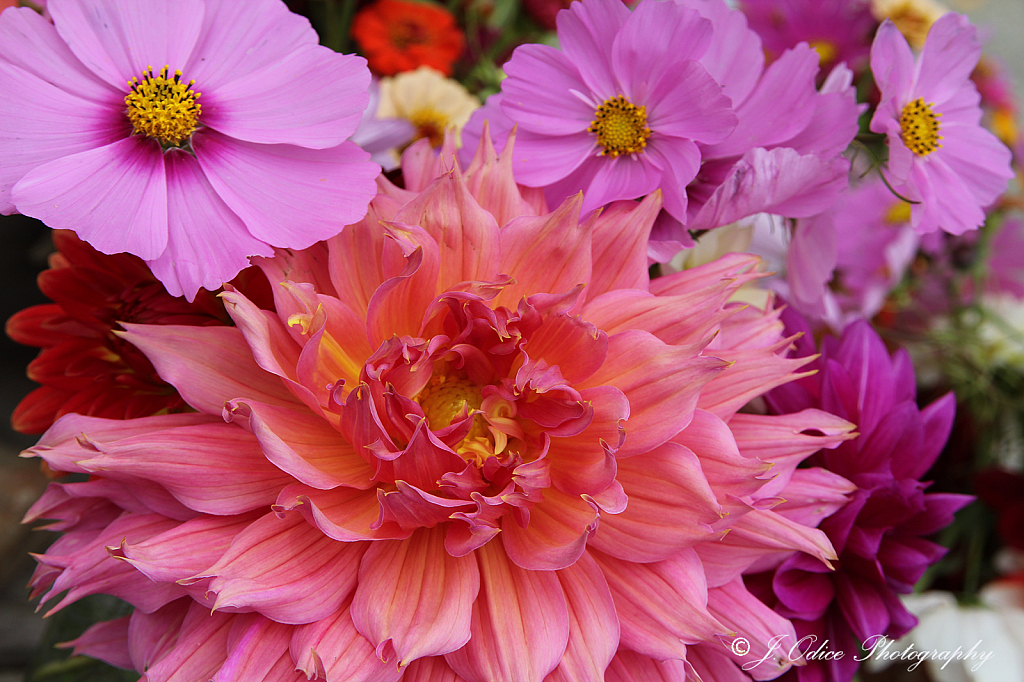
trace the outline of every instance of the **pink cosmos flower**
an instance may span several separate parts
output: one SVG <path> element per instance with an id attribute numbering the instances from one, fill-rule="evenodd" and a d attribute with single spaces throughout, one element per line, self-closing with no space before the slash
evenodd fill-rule
<path id="1" fill-rule="evenodd" d="M 517 159 L 517 179 L 526 185 L 543 187 L 548 200 L 558 201 L 582 189 L 586 209 L 616 198 L 636 197 L 659 187 L 664 192 L 666 213 L 652 232 L 651 257 L 665 261 L 689 241 L 686 229 L 711 229 L 765 210 L 791 217 L 808 217 L 828 209 L 848 184 L 849 162 L 841 156 L 855 135 L 861 107 L 855 102 L 851 71 L 840 65 L 829 74 L 820 91 L 815 87 L 819 56 L 805 44 L 788 51 L 766 69 L 760 37 L 747 27 L 745 16 L 719 0 L 679 0 L 641 4 L 631 16 L 615 3 L 576 3 L 559 15 L 563 53 L 541 46 L 527 46 L 502 86 L 462 131 L 468 141 L 476 138 L 485 119 L 495 131 L 504 132 L 516 125 L 527 142 Z M 661 74 L 679 59 L 693 59 L 714 82 L 715 100 L 722 95 L 731 103 L 737 125 L 715 127 L 715 136 L 692 134 L 692 145 L 680 127 L 679 138 L 658 137 L 655 119 L 649 119 L 650 135 L 643 150 L 607 158 L 594 109 L 587 109 L 575 92 L 605 92 L 586 89 L 571 79 L 555 79 L 555 71 L 618 69 L 602 81 L 627 93 L 629 83 L 639 94 L 648 90 L 645 73 Z M 638 44 L 646 56 L 650 39 L 671 25 L 668 16 L 695 29 L 667 39 L 671 55 L 662 58 L 656 50 L 642 61 L 630 62 L 624 46 Z M 673 110 L 687 126 L 724 121 L 725 113 L 691 111 L 692 102 Z M 620 47 L 610 58 L 594 56 L 614 39 Z M 643 34 L 635 27 L 659 23 L 661 28 Z M 559 92 L 538 91 L 537 82 L 548 83 Z M 682 167 L 693 170 L 689 163 L 699 163 L 699 172 L 679 172 Z M 670 167 L 660 157 L 679 162 Z M 616 81 L 625 72 L 632 80 Z M 657 168 L 675 168 L 659 175 Z M 553 128 L 551 116 L 562 122 Z M 570 165 L 578 169 L 565 176 Z"/>
<path id="2" fill-rule="evenodd" d="M 956 235 L 975 229 L 984 222 L 984 208 L 1002 193 L 1013 174 L 1010 167 L 1011 153 L 994 135 L 980 126 L 979 94 L 969 79 L 982 51 L 974 28 L 965 16 L 948 12 L 933 24 L 917 62 L 908 43 L 892 22 L 887 20 L 879 29 L 871 51 L 871 67 L 882 96 L 871 122 L 871 131 L 886 133 L 889 147 L 888 180 L 900 194 L 918 203 L 912 207 L 912 225 L 920 234 L 942 230 Z"/>
<path id="3" fill-rule="evenodd" d="M 877 24 L 871 13 L 869 0 L 742 0 L 740 5 L 752 28 L 762 39 L 766 53 L 774 60 L 801 42 L 806 42 L 817 52 L 823 69 L 827 70 L 840 63 L 845 63 L 852 69 L 859 70 L 866 66 L 871 36 Z"/>
<path id="4" fill-rule="evenodd" d="M 686 185 L 696 176 L 702 159 L 696 142 L 715 143 L 724 139 L 736 125 L 736 117 L 721 87 L 698 61 L 710 46 L 712 25 L 695 11 L 672 2 L 642 1 L 632 13 L 620 0 L 584 0 L 557 14 L 560 50 L 541 44 L 520 45 L 504 68 L 508 76 L 502 83 L 501 110 L 518 129 L 515 167 L 518 182 L 546 189 L 549 200 L 558 202 L 582 189 L 584 212 L 617 200 L 639 198 L 661 188 L 666 211 L 682 220 L 687 203 Z"/>
<path id="5" fill-rule="evenodd" d="M 737 287 L 753 278 L 756 258 L 737 254 L 690 271 L 648 281 L 646 236 L 661 206 L 658 192 L 641 203 L 620 202 L 582 223 L 578 195 L 550 213 L 538 193 L 520 194 L 511 173 L 511 149 L 496 157 L 487 136 L 469 170 L 443 172 L 426 140 L 409 147 L 403 161 L 404 191 L 381 179 L 368 216 L 326 242 L 259 261 L 274 289 L 277 313 L 261 310 L 236 291 L 223 296 L 238 327 L 207 328 L 130 325 L 126 335 L 197 412 L 116 422 L 74 415 L 60 419 L 31 451 L 57 470 L 92 474 L 89 481 L 52 484 L 27 518 L 51 518 L 64 534 L 41 559 L 32 584 L 44 600 L 69 590 L 55 608 L 97 591 L 134 603 L 134 615 L 91 627 L 75 649 L 142 672 L 148 682 L 183 679 L 295 682 L 302 680 L 521 682 L 576 680 L 684 679 L 688 668 L 729 670 L 767 649 L 770 636 L 796 637 L 793 627 L 746 591 L 739 576 L 763 558 L 800 550 L 826 562 L 835 556 L 823 534 L 773 511 L 775 489 L 809 453 L 847 440 L 851 424 L 814 409 L 780 418 L 737 413 L 750 399 L 793 378 L 805 361 L 781 357 L 790 344 L 776 312 L 725 303 Z M 753 642 L 746 656 L 729 653 L 728 639 L 739 634 Z M 794 662 L 783 655 L 764 663 L 775 676 Z"/>
<path id="6" fill-rule="evenodd" d="M 306 19 L 290 13 L 280 0 L 237 3 L 226 0 L 141 0 L 128 4 L 111 0 L 54 0 L 46 5 L 53 24 L 29 9 L 8 9 L 0 19 L 0 212 L 29 214 L 56 228 L 69 228 L 103 253 L 129 252 L 143 258 L 172 295 L 194 296 L 199 288 L 216 289 L 247 265 L 248 255 L 272 255 L 274 246 L 301 248 L 333 235 L 365 213 L 379 168 L 347 138 L 355 130 L 367 101 L 368 71 L 362 58 L 339 55 L 317 44 L 317 37 Z"/>

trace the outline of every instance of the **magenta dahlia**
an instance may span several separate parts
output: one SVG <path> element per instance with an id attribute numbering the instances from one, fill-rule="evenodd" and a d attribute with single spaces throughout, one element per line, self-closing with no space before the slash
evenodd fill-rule
<path id="1" fill-rule="evenodd" d="M 649 282 L 646 237 L 661 207 L 658 192 L 643 202 L 620 202 L 582 223 L 578 195 L 549 213 L 540 196 L 519 193 L 511 173 L 512 143 L 499 158 L 486 138 L 470 168 L 445 171 L 424 140 L 407 150 L 403 164 L 406 190 L 381 180 L 368 216 L 328 241 L 258 261 L 273 286 L 277 312 L 261 310 L 237 291 L 223 296 L 237 328 L 129 325 L 125 335 L 197 412 L 118 421 L 72 415 L 60 419 L 29 452 L 57 470 L 91 474 L 89 481 L 53 484 L 27 517 L 57 519 L 52 527 L 65 533 L 40 560 L 32 585 L 45 601 L 67 590 L 55 609 L 88 594 L 104 591 L 134 604 L 132 616 L 92 626 L 76 643 L 77 650 L 144 673 L 148 682 L 184 679 L 273 681 L 306 679 L 507 682 L 638 679 L 655 671 L 682 682 L 688 665 L 733 667 L 768 649 L 768 636 L 796 631 L 746 590 L 739 576 L 762 560 L 800 550 L 825 563 L 836 557 L 823 533 L 775 512 L 775 491 L 807 454 L 849 438 L 850 424 L 816 409 L 779 417 L 737 413 L 751 398 L 792 379 L 806 360 L 783 357 L 791 343 L 776 312 L 725 303 L 738 286 L 755 277 L 756 258 L 737 254 L 693 270 Z M 740 634 L 753 643 L 747 654 L 732 653 L 727 643 Z M 777 676 L 795 662 L 781 655 L 764 667 Z"/>
<path id="2" fill-rule="evenodd" d="M 862 645 L 868 650 L 881 634 L 895 640 L 908 632 L 918 621 L 901 603 L 898 595 L 910 593 L 926 569 L 945 554 L 945 548 L 925 538 L 952 523 L 953 513 L 973 499 L 965 495 L 925 492 L 929 484 L 918 480 L 931 468 L 949 437 L 956 404 L 952 392 L 921 409 L 917 407 L 914 371 L 908 354 L 903 349 L 890 356 L 876 332 L 864 320 L 847 325 L 841 339 L 826 337 L 815 365 L 819 372 L 772 391 L 767 399 L 774 412 L 784 414 L 817 407 L 857 424 L 858 437 L 812 456 L 807 462 L 845 478 L 855 486 L 847 502 L 820 523 L 839 554 L 834 571 L 820 570 L 806 555 L 796 554 L 784 561 L 771 575 L 771 598 L 776 612 L 792 620 L 799 635 L 813 648 L 828 640 L 832 651 L 844 651 L 846 655 L 829 660 L 819 659 L 789 674 L 805 682 L 849 682 L 858 668 L 856 657 Z M 805 343 L 799 354 L 813 354 L 813 343 Z M 790 318 L 797 326 L 802 323 L 794 315 Z"/>
<path id="3" fill-rule="evenodd" d="M 362 217 L 375 190 L 373 179 L 380 169 L 353 143 L 344 141 L 355 131 L 367 102 L 368 71 L 362 58 L 337 54 L 322 46 L 307 20 L 291 13 L 280 0 L 233 2 L 229 0 L 138 0 L 128 4 L 111 0 L 55 0 L 46 4 L 53 24 L 28 8 L 10 8 L 0 15 L 0 201 L 0 212 L 29 214 L 56 228 L 69 228 L 104 254 L 127 252 L 143 258 L 170 293 L 193 298 L 200 287 L 215 290 L 246 266 L 248 255 L 272 255 L 275 247 L 303 248 L 338 233 L 345 224 Z"/>
<path id="4" fill-rule="evenodd" d="M 1010 150 L 981 124 L 980 96 L 970 78 L 982 52 L 976 29 L 965 16 L 949 12 L 934 22 L 917 61 L 906 39 L 890 20 L 881 24 L 871 50 L 871 68 L 882 97 L 871 122 L 871 131 L 886 134 L 889 148 L 888 179 L 896 191 L 913 202 L 911 223 L 920 234 L 942 230 L 956 235 L 978 228 L 985 220 L 984 208 L 1006 190 L 1008 180 L 1013 177 Z"/>

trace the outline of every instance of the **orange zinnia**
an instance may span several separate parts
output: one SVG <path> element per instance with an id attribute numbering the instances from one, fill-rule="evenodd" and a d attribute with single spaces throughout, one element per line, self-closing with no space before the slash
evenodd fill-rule
<path id="1" fill-rule="evenodd" d="M 351 33 L 360 46 L 372 70 L 385 76 L 415 69 L 424 65 L 432 67 L 447 76 L 451 75 L 452 65 L 463 49 L 464 37 L 451 14 L 439 6 L 404 0 L 379 0 L 356 14 Z"/>

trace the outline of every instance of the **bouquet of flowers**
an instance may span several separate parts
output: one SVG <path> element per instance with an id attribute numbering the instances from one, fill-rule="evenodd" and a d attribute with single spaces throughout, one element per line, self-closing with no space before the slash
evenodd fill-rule
<path id="1" fill-rule="evenodd" d="M 52 303 L 23 309 L 6 323 L 13 340 L 42 349 L 28 373 L 39 385 L 13 412 L 14 428 L 42 436 L 23 456 L 38 458 L 52 481 L 24 519 L 61 534 L 37 560 L 31 595 L 55 619 L 94 594 L 120 606 L 61 646 L 114 667 L 91 667 L 94 680 L 122 669 L 147 682 L 442 682 L 739 682 L 776 679 L 845 682 L 910 652 L 937 670 L 1021 680 L 1024 665 L 991 637 L 971 651 L 926 635 L 979 600 L 1013 625 L 990 626 L 1021 645 L 1024 491 L 1024 271 L 1014 94 L 967 17 L 929 3 L 852 0 L 467 0 L 442 5 L 420 0 L 25 0 L 0 13 L 0 211 L 32 216 L 53 229 L 54 253 L 38 284 Z"/>

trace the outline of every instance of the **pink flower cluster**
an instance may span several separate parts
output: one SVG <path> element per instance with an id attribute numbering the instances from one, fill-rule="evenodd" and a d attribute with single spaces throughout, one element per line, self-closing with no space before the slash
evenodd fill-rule
<path id="1" fill-rule="evenodd" d="M 765 275 L 755 254 L 730 253 L 696 267 L 652 278 L 651 262 L 669 260 L 703 233 L 762 213 L 779 217 L 788 281 L 775 283 L 797 307 L 836 327 L 877 313 L 914 255 L 919 233 L 976 229 L 1009 178 L 1009 151 L 980 125 L 979 97 L 968 79 L 981 51 L 973 28 L 956 13 L 939 18 L 918 58 L 890 21 L 878 26 L 862 3 L 746 0 L 749 17 L 717 0 L 581 0 L 557 14 L 559 46 L 522 44 L 505 65 L 501 90 L 436 152 L 425 139 L 405 149 L 400 167 L 385 177 L 356 139 L 384 163 L 410 126 L 371 126 L 376 96 L 364 60 L 321 47 L 309 23 L 277 0 L 48 0 L 45 13 L 10 7 L 0 17 L 0 209 L 73 231 L 104 254 L 136 254 L 109 261 L 111 283 L 146 281 L 165 303 L 130 320 L 103 318 L 102 337 L 141 355 L 118 386 L 165 385 L 180 415 L 122 392 L 129 420 L 86 416 L 46 403 L 59 418 L 27 454 L 77 478 L 54 481 L 26 516 L 64 534 L 40 557 L 31 587 L 53 613 L 91 593 L 114 595 L 135 607 L 131 616 L 94 625 L 72 643 L 76 651 L 138 671 L 147 682 L 195 681 L 519 682 L 819 679 L 848 682 L 852 666 L 808 666 L 795 643 L 806 632 L 902 634 L 913 621 L 897 599 L 943 551 L 922 537 L 944 525 L 966 498 L 926 494 L 920 481 L 945 442 L 954 411 L 951 396 L 919 411 L 909 357 L 889 354 L 864 321 L 816 351 L 811 336 L 787 332 L 781 308 L 735 302 Z M 868 52 L 880 99 L 870 121 L 883 178 L 849 187 L 858 118 L 872 107 L 856 99 Z M 201 289 L 219 291 L 231 324 L 166 324 L 173 296 L 194 300 Z M 57 320 L 87 318 L 133 296 L 126 292 L 67 298 Z M 251 263 L 269 281 L 273 301 L 226 283 Z M 16 319 L 43 348 L 52 346 L 39 313 Z M 143 274 L 126 280 L 117 272 L 125 258 Z M 46 363 L 59 380 L 72 374 L 57 358 Z M 87 283 L 96 269 L 67 263 Z"/>

